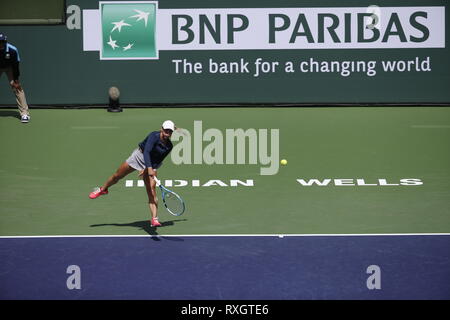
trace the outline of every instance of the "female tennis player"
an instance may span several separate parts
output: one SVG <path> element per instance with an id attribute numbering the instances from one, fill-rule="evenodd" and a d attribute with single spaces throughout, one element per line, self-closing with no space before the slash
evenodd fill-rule
<path id="1" fill-rule="evenodd" d="M 173 147 L 170 137 L 176 128 L 172 121 L 168 120 L 163 122 L 161 129 L 150 133 L 142 142 L 138 144 L 138 148 L 135 149 L 130 156 L 105 183 L 102 187 L 98 187 L 88 195 L 90 199 L 95 199 L 102 195 L 108 194 L 108 189 L 115 184 L 121 179 L 135 170 L 139 170 L 139 175 L 142 176 L 148 196 L 150 212 L 152 217 L 150 221 L 152 227 L 158 227 L 162 225 L 158 220 L 158 201 L 156 193 L 156 182 L 154 178 L 157 176 L 157 169 L 161 166 L 164 159 L 169 154 Z"/>

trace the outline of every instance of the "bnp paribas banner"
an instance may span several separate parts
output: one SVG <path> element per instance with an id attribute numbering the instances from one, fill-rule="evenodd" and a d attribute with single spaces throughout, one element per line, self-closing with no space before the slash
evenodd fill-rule
<path id="1" fill-rule="evenodd" d="M 224 1 L 220 0 L 96 1 L 67 1 L 67 23 L 57 32 L 48 28 L 36 38 L 42 40 L 42 35 L 60 45 L 65 45 L 68 49 L 47 60 L 57 70 L 55 63 L 65 67 L 57 71 L 59 80 L 66 79 L 73 86 L 83 86 L 83 96 L 77 95 L 55 79 L 56 93 L 46 97 L 42 88 L 33 93 L 37 103 L 95 104 L 105 102 L 105 93 L 110 86 L 117 86 L 121 92 L 122 103 L 155 104 L 240 104 L 403 104 L 450 103 L 450 52 L 447 45 L 449 6 L 448 1 L 438 0 L 322 1 L 282 0 L 276 1 L 258 0 Z M 35 44 L 34 30 L 21 26 L 25 47 Z M 35 55 L 30 55 L 31 64 L 40 61 L 29 69 L 44 68 L 47 57 L 38 59 Z M 42 87 L 41 83 L 28 78 L 31 86 Z"/>

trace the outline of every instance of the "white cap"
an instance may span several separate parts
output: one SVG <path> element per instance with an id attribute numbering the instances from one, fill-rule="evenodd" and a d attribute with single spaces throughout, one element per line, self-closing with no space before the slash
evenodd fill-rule
<path id="1" fill-rule="evenodd" d="M 162 127 L 164 129 L 169 129 L 173 131 L 175 131 L 175 125 L 171 120 L 167 120 L 163 122 Z"/>

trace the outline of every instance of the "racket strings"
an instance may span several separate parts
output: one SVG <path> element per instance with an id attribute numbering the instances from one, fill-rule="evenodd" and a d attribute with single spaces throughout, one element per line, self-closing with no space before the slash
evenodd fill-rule
<path id="1" fill-rule="evenodd" d="M 179 214 L 183 213 L 184 209 L 184 205 L 181 199 L 176 196 L 176 195 L 170 192 L 168 192 L 164 195 L 163 199 L 168 210 L 172 212 L 174 214 Z"/>

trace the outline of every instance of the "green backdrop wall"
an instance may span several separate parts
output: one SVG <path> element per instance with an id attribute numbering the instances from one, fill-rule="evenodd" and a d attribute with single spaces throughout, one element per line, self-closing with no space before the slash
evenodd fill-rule
<path id="1" fill-rule="evenodd" d="M 409 19 L 396 19 L 395 14 L 381 15 L 385 28 L 391 29 L 387 49 L 375 43 L 370 47 L 352 37 L 351 41 L 361 48 L 347 48 L 349 44 L 342 36 L 337 44 L 333 42 L 333 23 L 338 23 L 347 36 L 359 26 L 346 24 L 345 13 L 336 13 L 337 20 L 330 16 L 333 12 L 348 11 L 348 20 L 357 21 L 357 14 L 350 16 L 358 8 L 369 7 L 374 2 L 362 0 L 325 1 L 279 0 L 275 1 L 259 0 L 195 0 L 158 0 L 157 22 L 166 19 L 172 8 L 177 15 L 183 14 L 195 18 L 194 9 L 208 8 L 217 10 L 217 18 L 211 10 L 203 27 L 206 35 L 204 41 L 214 45 L 214 19 L 221 19 L 222 33 L 227 36 L 225 10 L 247 16 L 251 26 L 254 17 L 248 13 L 250 8 L 262 8 L 275 14 L 290 8 L 293 17 L 299 17 L 306 12 L 307 22 L 292 19 L 291 24 L 283 31 L 283 16 L 276 17 L 273 27 L 281 29 L 274 34 L 277 39 L 282 39 L 282 33 L 290 36 L 296 31 L 296 40 L 306 42 L 308 35 L 306 27 L 310 27 L 314 39 L 309 48 L 297 48 L 288 42 L 270 43 L 269 31 L 264 29 L 249 35 L 255 42 L 264 43 L 274 48 L 232 49 L 204 49 L 200 43 L 195 51 L 177 43 L 174 34 L 175 23 L 172 17 L 168 30 L 157 30 L 157 37 L 162 37 L 174 50 L 159 48 L 158 57 L 150 60 L 100 60 L 100 50 L 84 51 L 83 42 L 93 27 L 82 17 L 86 10 L 99 10 L 99 2 L 86 0 L 68 0 L 68 25 L 0 26 L 0 32 L 6 33 L 10 42 L 18 48 L 21 56 L 21 79 L 30 105 L 83 105 L 106 104 L 108 88 L 115 85 L 121 90 L 121 104 L 260 104 L 405 104 L 450 103 L 450 54 L 448 46 L 449 27 L 448 29 L 449 3 L 442 0 L 378 1 L 377 5 L 383 8 L 421 7 L 410 12 L 421 12 L 423 7 L 440 10 L 442 17 L 431 22 L 431 16 L 416 16 Z M 342 61 L 366 63 L 375 61 L 374 75 L 369 75 L 367 70 L 344 75 L 340 72 L 326 72 L 321 62 L 330 66 L 333 60 L 342 68 Z M 400 27 L 404 29 L 407 45 L 415 45 L 413 38 L 441 39 L 443 45 L 399 48 L 396 43 L 402 38 Z M 216 62 L 237 63 L 242 73 L 211 73 L 210 60 Z M 322 12 L 324 41 L 334 48 L 319 48 L 320 40 L 311 17 L 315 12 L 312 7 Z M 14 105 L 15 101 L 4 74 L 0 79 L 0 105 Z M 202 73 L 177 73 L 175 60 L 185 60 L 202 66 Z M 255 76 L 255 61 L 278 62 L 276 70 Z M 382 63 L 400 63 L 401 69 L 409 65 L 411 70 L 385 71 Z M 189 34 L 179 30 L 177 35 L 179 43 Z M 200 41 L 200 30 L 192 27 L 196 41 Z M 79 7 L 81 20 L 77 27 L 76 15 Z M 179 18 L 178 27 L 182 27 L 187 18 Z M 234 27 L 238 29 L 242 20 L 236 18 Z M 247 45 L 249 41 L 242 40 L 241 45 Z M 289 48 L 277 49 L 284 44 Z M 291 61 L 293 70 L 287 67 Z M 227 42 L 226 36 L 219 41 Z M 133 21 L 143 23 L 136 17 Z M 240 33 L 236 32 L 236 42 Z M 126 21 L 131 22 L 129 14 Z M 91 29 L 85 29 L 87 23 Z"/>

